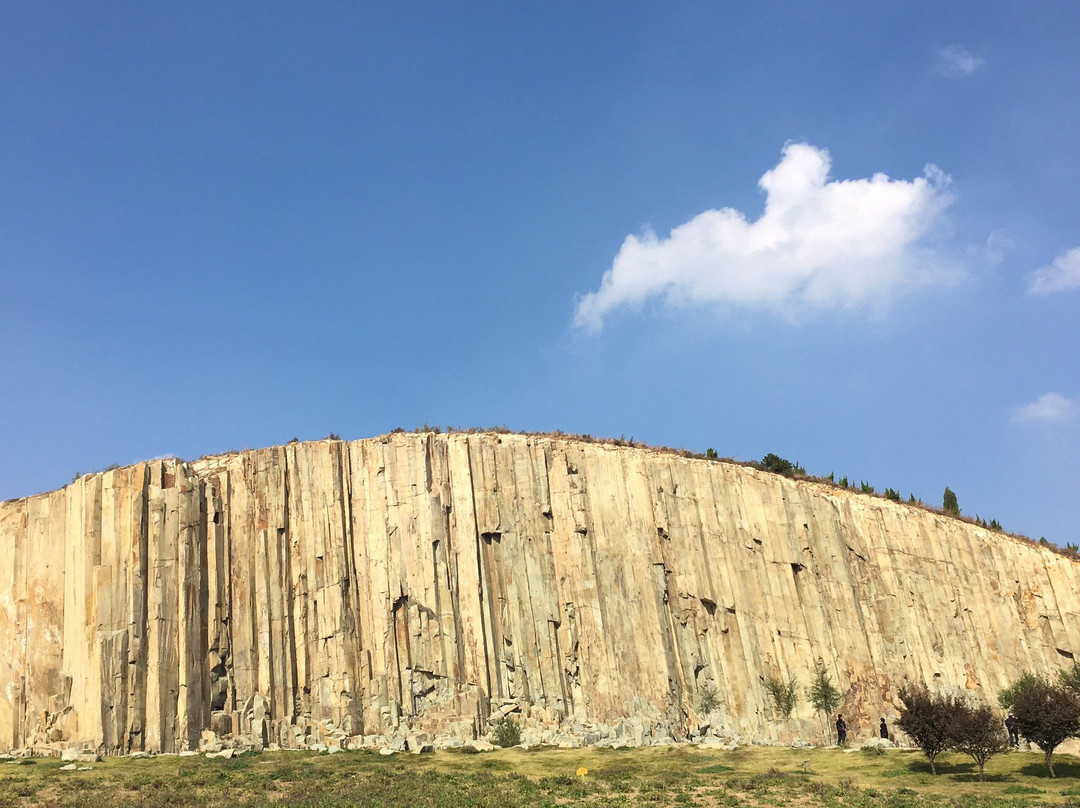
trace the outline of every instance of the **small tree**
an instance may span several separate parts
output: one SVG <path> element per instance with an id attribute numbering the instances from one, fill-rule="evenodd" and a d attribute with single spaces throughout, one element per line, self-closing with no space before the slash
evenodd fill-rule
<path id="1" fill-rule="evenodd" d="M 1001 720 L 991 707 L 987 705 L 970 706 L 965 704 L 958 710 L 952 732 L 954 736 L 953 748 L 957 751 L 970 755 L 978 766 L 980 782 L 984 779 L 984 768 L 986 761 L 996 754 L 1007 751 L 1010 747 L 1008 735 Z"/>
<path id="2" fill-rule="evenodd" d="M 718 459 L 718 454 L 714 448 L 710 447 L 706 449 L 705 455 L 707 459 Z"/>
<path id="3" fill-rule="evenodd" d="M 943 496 L 943 510 L 959 517 L 960 511 L 955 493 L 948 487 L 946 487 Z"/>
<path id="4" fill-rule="evenodd" d="M 1069 688 L 1059 684 L 1054 684 L 1042 677 L 1036 677 L 1036 683 L 1017 693 L 1011 707 L 1020 733 L 1043 750 L 1047 767 L 1052 778 L 1056 777 L 1052 760 L 1053 750 L 1068 738 L 1080 734 L 1080 703 L 1075 692 Z"/>
<path id="5" fill-rule="evenodd" d="M 911 738 L 923 751 L 930 761 L 932 773 L 936 775 L 936 757 L 954 743 L 953 727 L 962 703 L 956 696 L 932 695 L 923 683 L 916 686 L 905 686 L 897 693 L 902 703 L 897 726 Z"/>
<path id="6" fill-rule="evenodd" d="M 492 725 L 492 743 L 497 746 L 504 747 L 511 747 L 519 745 L 521 741 L 521 729 L 517 722 L 512 718 L 507 715 L 495 721 Z"/>
<path id="7" fill-rule="evenodd" d="M 841 694 L 833 684 L 823 661 L 818 659 L 814 669 L 810 686 L 807 691 L 807 695 L 811 704 L 815 710 L 820 711 L 826 714 L 826 725 L 829 726 L 829 718 L 839 705 L 841 701 Z"/>
<path id="8" fill-rule="evenodd" d="M 797 704 L 799 696 L 797 679 L 793 676 L 786 681 L 776 677 L 766 677 L 764 685 L 772 700 L 777 713 L 784 719 L 788 719 Z"/>

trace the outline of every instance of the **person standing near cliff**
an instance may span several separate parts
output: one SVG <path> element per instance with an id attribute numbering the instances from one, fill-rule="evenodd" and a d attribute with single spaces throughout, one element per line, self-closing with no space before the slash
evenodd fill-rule
<path id="1" fill-rule="evenodd" d="M 837 742 L 838 746 L 845 746 L 847 739 L 847 731 L 846 724 L 841 714 L 837 716 L 836 722 Z"/>
<path id="2" fill-rule="evenodd" d="M 1013 747 L 1019 747 L 1019 736 L 1018 723 L 1015 717 L 1010 713 L 1004 722 L 1009 734 L 1010 744 Z"/>
<path id="3" fill-rule="evenodd" d="M 888 740 L 889 738 L 889 731 L 884 717 L 881 717 L 879 727 L 879 733 L 881 738 Z"/>

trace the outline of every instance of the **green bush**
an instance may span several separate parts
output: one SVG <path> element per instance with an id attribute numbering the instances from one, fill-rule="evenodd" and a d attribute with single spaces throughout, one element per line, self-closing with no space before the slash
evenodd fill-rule
<path id="1" fill-rule="evenodd" d="M 895 501 L 900 501 L 900 495 L 898 491 L 891 488 L 887 488 L 884 492 L 885 498 Z"/>
<path id="2" fill-rule="evenodd" d="M 1018 679 L 1013 682 L 999 695 L 998 700 L 1002 708 L 1008 711 L 1011 710 L 1018 696 L 1039 686 L 1039 678 L 1029 672 L 1024 671 Z"/>
<path id="3" fill-rule="evenodd" d="M 1065 687 L 1070 689 L 1080 697 L 1080 663 L 1074 661 L 1069 668 L 1059 671 L 1058 678 L 1060 684 Z"/>
<path id="4" fill-rule="evenodd" d="M 508 716 L 504 716 L 493 723 L 491 733 L 493 745 L 504 747 L 512 747 L 521 744 L 521 729 L 517 722 L 512 718 Z"/>
<path id="5" fill-rule="evenodd" d="M 796 475 L 805 475 L 805 469 L 797 463 L 793 463 L 773 453 L 767 453 L 759 464 L 765 470 L 780 474 L 787 476 Z"/>
<path id="6" fill-rule="evenodd" d="M 719 692 L 712 685 L 704 685 L 701 689 L 699 695 L 699 703 L 700 709 L 703 714 L 707 714 L 721 706 L 722 702 Z"/>

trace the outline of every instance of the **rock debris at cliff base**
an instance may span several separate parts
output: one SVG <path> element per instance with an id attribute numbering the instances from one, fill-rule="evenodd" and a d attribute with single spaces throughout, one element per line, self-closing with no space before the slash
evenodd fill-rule
<path id="1" fill-rule="evenodd" d="M 398 433 L 370 440 L 302 443 L 194 461 L 160 460 L 82 477 L 62 490 L 0 504 L 0 748 L 54 752 L 77 744 L 110 753 L 168 752 L 235 745 L 290 748 L 453 745 L 486 735 L 490 721 L 508 714 L 521 724 L 526 743 L 652 744 L 699 737 L 762 743 L 824 739 L 827 725 L 803 700 L 789 721 L 776 720 L 762 678 L 797 676 L 804 685 L 819 658 L 844 696 L 843 711 L 853 736 L 894 713 L 897 688 L 912 679 L 965 689 L 990 700 L 1024 669 L 1055 670 L 1077 650 L 1078 566 L 1048 550 L 915 507 L 717 461 L 540 435 Z M 702 694 L 713 690 L 720 706 L 700 715 Z"/>

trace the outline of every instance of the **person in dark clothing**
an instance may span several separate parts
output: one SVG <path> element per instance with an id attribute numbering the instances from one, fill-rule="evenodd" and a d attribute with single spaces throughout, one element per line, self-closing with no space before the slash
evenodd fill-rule
<path id="1" fill-rule="evenodd" d="M 879 730 L 880 738 L 888 740 L 889 738 L 889 733 L 887 725 L 884 716 L 880 720 Z"/>
<path id="2" fill-rule="evenodd" d="M 842 746 L 846 744 L 847 734 L 846 724 L 841 714 L 837 716 L 836 722 L 837 742 L 838 745 Z"/>
<path id="3" fill-rule="evenodd" d="M 1012 714 L 1009 714 L 1004 722 L 1009 734 L 1010 745 L 1014 747 L 1019 747 L 1019 737 L 1018 722 Z"/>

